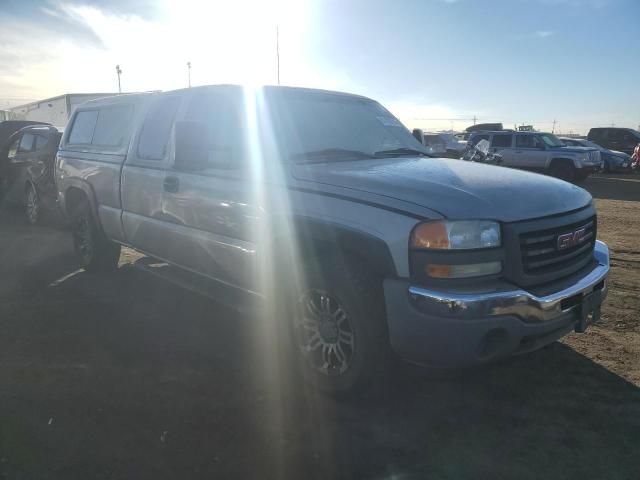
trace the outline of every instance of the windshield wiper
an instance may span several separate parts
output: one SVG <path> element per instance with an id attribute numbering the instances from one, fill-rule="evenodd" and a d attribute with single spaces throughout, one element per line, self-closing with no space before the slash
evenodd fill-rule
<path id="1" fill-rule="evenodd" d="M 297 160 L 301 163 L 307 162 L 320 161 L 327 159 L 342 159 L 346 160 L 357 159 L 374 158 L 374 155 L 363 151 L 338 148 L 328 148 L 324 149 L 298 153 L 291 156 L 291 160 Z"/>
<path id="2" fill-rule="evenodd" d="M 392 149 L 377 151 L 373 154 L 377 157 L 386 156 L 396 156 L 413 155 L 417 155 L 430 157 L 432 156 L 426 153 L 426 152 L 415 149 L 404 147 L 400 148 Z"/>

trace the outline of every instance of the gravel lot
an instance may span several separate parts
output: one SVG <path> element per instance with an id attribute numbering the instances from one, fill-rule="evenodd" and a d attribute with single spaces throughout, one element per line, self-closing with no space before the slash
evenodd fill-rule
<path id="1" fill-rule="evenodd" d="M 255 320 L 192 293 L 181 290 L 131 266 L 132 255 L 125 255 L 118 273 L 100 278 L 76 270 L 68 234 L 48 226 L 28 227 L 16 212 L 0 211 L 0 479 L 243 478 L 399 478 L 637 479 L 640 474 L 640 246 L 640 180 L 639 176 L 595 176 L 584 184 L 598 200 L 599 236 L 613 248 L 610 293 L 600 323 L 583 335 L 571 334 L 565 340 L 539 352 L 447 379 L 434 380 L 401 368 L 381 396 L 340 403 L 316 395 L 291 379 L 286 390 L 277 389 L 255 346 Z"/>

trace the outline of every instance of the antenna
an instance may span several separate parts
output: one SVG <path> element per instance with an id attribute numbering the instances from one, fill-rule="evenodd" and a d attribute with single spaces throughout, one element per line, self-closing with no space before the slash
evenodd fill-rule
<path id="1" fill-rule="evenodd" d="M 116 65 L 115 69 L 116 69 L 117 76 L 118 80 L 118 92 L 121 93 L 121 80 L 120 75 L 121 77 L 122 70 L 120 67 L 120 65 Z"/>
<path id="2" fill-rule="evenodd" d="M 191 88 L 191 63 L 189 60 L 186 64 L 188 68 L 188 87 Z"/>

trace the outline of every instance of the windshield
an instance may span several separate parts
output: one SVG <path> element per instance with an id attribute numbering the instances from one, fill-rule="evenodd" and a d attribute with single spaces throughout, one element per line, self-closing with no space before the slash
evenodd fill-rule
<path id="1" fill-rule="evenodd" d="M 270 93 L 268 103 L 280 154 L 283 158 L 298 157 L 307 153 L 340 151 L 339 159 L 348 156 L 348 151 L 371 155 L 382 151 L 407 149 L 426 154 L 429 153 L 394 116 L 377 102 L 353 96 L 290 90 Z M 335 155 L 328 154 L 325 159 L 330 160 L 336 159 Z"/>
<path id="2" fill-rule="evenodd" d="M 562 147 L 566 145 L 559 139 L 559 138 L 552 134 L 541 134 L 540 137 L 547 146 L 554 147 Z"/>

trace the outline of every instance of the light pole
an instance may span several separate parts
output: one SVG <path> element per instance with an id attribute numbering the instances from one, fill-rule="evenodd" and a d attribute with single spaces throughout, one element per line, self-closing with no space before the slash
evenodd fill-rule
<path id="1" fill-rule="evenodd" d="M 188 69 L 188 87 L 191 88 L 191 63 L 189 60 L 186 65 L 187 65 Z"/>
<path id="2" fill-rule="evenodd" d="M 120 94 L 121 92 L 121 76 L 122 70 L 120 67 L 120 65 L 116 65 L 116 71 L 118 79 L 118 90 Z"/>

